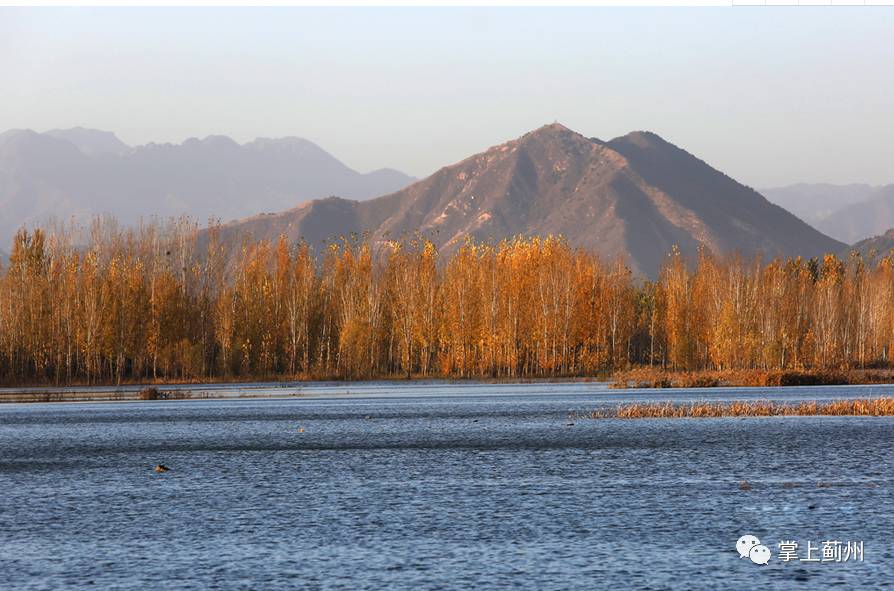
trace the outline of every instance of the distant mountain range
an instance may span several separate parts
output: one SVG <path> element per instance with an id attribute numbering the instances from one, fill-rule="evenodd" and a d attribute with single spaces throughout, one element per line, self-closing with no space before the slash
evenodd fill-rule
<path id="1" fill-rule="evenodd" d="M 313 243 L 354 232 L 368 232 L 376 241 L 421 232 L 449 254 L 467 239 L 494 240 L 516 235 L 564 235 L 572 244 L 593 250 L 607 258 L 624 257 L 634 270 L 653 277 L 673 245 L 692 255 L 701 244 L 714 251 L 809 256 L 846 251 L 846 247 L 683 150 L 648 132 L 636 132 L 608 141 L 586 137 L 554 123 L 451 165 L 420 181 L 389 168 L 364 174 L 354 171 L 315 144 L 300 138 L 260 139 L 240 145 L 224 135 L 190 139 L 180 144 L 151 144 L 131 148 L 110 132 L 81 128 L 48 131 L 12 130 L 0 135 L 0 244 L 6 251 L 14 230 L 54 218 L 63 222 L 74 215 L 84 222 L 96 214 L 109 214 L 128 225 L 142 218 L 188 215 L 201 222 L 211 218 L 227 221 L 225 236 L 275 237 L 281 234 Z M 764 191 L 771 200 L 804 217 L 817 227 L 847 242 L 894 227 L 894 186 L 877 188 L 868 186 L 797 185 Z"/>
<path id="2" fill-rule="evenodd" d="M 852 243 L 881 234 L 894 226 L 894 185 L 874 186 L 863 184 L 840 185 L 818 184 L 800 184 L 784 187 L 760 190 L 769 200 L 787 209 L 826 234 L 844 242 Z"/>
<path id="3" fill-rule="evenodd" d="M 372 200 L 360 202 L 342 198 L 314 200 L 280 214 L 255 216 L 226 225 L 225 233 L 235 244 L 237 235 L 273 239 L 281 234 L 313 243 L 351 232 L 369 232 L 374 241 L 419 232 L 431 238 L 445 253 L 453 251 L 469 237 L 480 240 L 497 239 L 515 235 L 564 235 L 572 245 L 588 248 L 609 259 L 623 255 L 634 270 L 653 277 L 674 245 L 693 256 L 701 244 L 716 252 L 737 251 L 747 256 L 755 254 L 815 256 L 844 250 L 845 245 L 826 236 L 782 208 L 651 132 L 634 132 L 610 141 L 588 138 L 559 124 L 551 124 L 447 167 L 403 189 Z"/>
<path id="4" fill-rule="evenodd" d="M 364 174 L 356 172 L 310 141 L 300 138 L 260 139 L 241 145 L 223 135 L 189 139 L 181 144 L 151 144 L 131 148 L 119 140 L 113 133 L 81 128 L 36 133 L 29 130 L 13 130 L 0 134 L 0 245 L 6 248 L 18 227 L 42 222 L 51 216 L 62 222 L 75 215 L 85 222 L 95 214 L 111 214 L 124 223 L 134 223 L 142 217 L 187 215 L 202 222 L 213 217 L 224 221 L 264 211 L 282 211 L 308 199 L 336 195 L 362 200 L 401 189 L 415 179 L 395 170 L 383 169 Z"/>

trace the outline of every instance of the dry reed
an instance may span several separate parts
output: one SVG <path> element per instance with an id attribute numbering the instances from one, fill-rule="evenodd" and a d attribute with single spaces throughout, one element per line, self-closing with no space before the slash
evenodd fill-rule
<path id="1" fill-rule="evenodd" d="M 840 400 L 828 402 L 810 401 L 790 404 L 767 401 L 716 403 L 712 402 L 700 403 L 650 403 L 621 405 L 612 411 L 592 411 L 589 418 L 619 418 L 628 419 L 651 418 L 697 418 L 742 417 L 799 416 L 894 416 L 894 398 L 886 397 L 870 399 Z"/>

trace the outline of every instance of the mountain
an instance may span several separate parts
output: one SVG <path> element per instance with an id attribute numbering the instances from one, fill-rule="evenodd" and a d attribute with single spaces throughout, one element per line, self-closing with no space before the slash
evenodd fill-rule
<path id="1" fill-rule="evenodd" d="M 870 236 L 878 235 L 894 225 L 894 185 L 890 185 L 878 187 L 865 184 L 838 185 L 822 184 L 799 184 L 785 187 L 760 190 L 769 200 L 787 209 L 830 236 L 848 243 L 852 243 Z"/>
<path id="2" fill-rule="evenodd" d="M 121 141 L 114 133 L 80 127 L 69 129 L 58 129 L 47 131 L 44 135 L 67 141 L 73 144 L 83 153 L 89 156 L 104 154 L 122 155 L 132 149 Z"/>
<path id="3" fill-rule="evenodd" d="M 894 227 L 881 234 L 858 242 L 847 248 L 842 254 L 846 256 L 855 251 L 863 255 L 864 259 L 878 258 L 888 256 L 894 249 Z"/>
<path id="4" fill-rule="evenodd" d="M 97 214 L 111 214 L 126 225 L 153 216 L 165 217 L 187 215 L 201 222 L 212 217 L 227 220 L 264 211 L 281 211 L 307 200 L 336 194 L 355 199 L 367 199 L 403 188 L 414 179 L 395 170 L 383 169 L 364 174 L 356 172 L 310 141 L 294 137 L 274 139 L 263 138 L 241 145 L 226 136 L 210 136 L 203 139 L 191 138 L 180 144 L 151 144 L 130 148 L 109 132 L 78 128 L 38 133 L 28 130 L 13 130 L 0 134 L 0 211 L 0 244 L 7 246 L 18 227 L 44 222 L 51 217 L 63 221 L 74 215 L 84 221 Z"/>
<path id="5" fill-rule="evenodd" d="M 845 185 L 800 183 L 788 186 L 760 189 L 760 193 L 770 201 L 784 208 L 810 224 L 815 224 L 827 218 L 834 212 L 846 206 L 872 198 L 875 187 L 865 184 L 853 184 Z"/>
<path id="6" fill-rule="evenodd" d="M 871 198 L 841 208 L 825 219 L 818 223 L 816 227 L 820 230 L 848 242 L 854 242 L 861 239 L 884 233 L 888 229 L 894 226 L 894 184 L 875 188 Z"/>
<path id="7" fill-rule="evenodd" d="M 224 230 L 234 244 L 241 235 L 273 239 L 282 234 L 293 240 L 304 239 L 311 243 L 353 232 L 369 232 L 374 240 L 420 231 L 449 254 L 469 237 L 482 240 L 518 235 L 564 235 L 572 245 L 592 249 L 608 259 L 623 256 L 634 270 L 653 277 L 674 245 L 693 255 L 702 243 L 713 251 L 813 256 L 840 251 L 844 245 L 818 232 L 788 212 L 651 132 L 634 132 L 607 142 L 584 136 L 555 123 L 441 169 L 429 177 L 391 194 L 364 202 L 335 198 L 311 201 L 284 213 L 252 217 L 229 224 Z"/>

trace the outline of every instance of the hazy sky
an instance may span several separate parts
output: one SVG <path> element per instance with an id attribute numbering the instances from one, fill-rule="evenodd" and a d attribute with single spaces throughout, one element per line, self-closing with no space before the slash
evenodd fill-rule
<path id="1" fill-rule="evenodd" d="M 389 166 L 419 176 L 556 119 L 585 135 L 608 139 L 635 129 L 650 129 L 741 181 L 757 187 L 803 182 L 894 183 L 894 8 L 773 8 L 633 9 L 388 9 L 382 8 L 176 9 L 0 9 L 0 129 L 86 126 L 115 131 L 126 143 L 179 142 L 188 137 L 224 133 L 244 142 L 259 136 L 298 135 L 312 140 L 360 171 Z"/>

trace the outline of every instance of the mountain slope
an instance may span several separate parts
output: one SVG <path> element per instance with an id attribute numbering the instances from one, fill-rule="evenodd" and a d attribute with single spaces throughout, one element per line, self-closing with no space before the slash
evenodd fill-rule
<path id="1" fill-rule="evenodd" d="M 365 202 L 331 199 L 313 202 L 280 214 L 251 218 L 227 225 L 226 232 L 232 237 L 246 233 L 271 240 L 281 233 L 294 240 L 302 238 L 312 242 L 351 232 L 370 232 L 375 240 L 420 231 L 449 253 L 468 237 L 483 240 L 519 235 L 563 234 L 571 244 L 593 250 L 608 258 L 624 256 L 635 271 L 654 276 L 673 245 L 692 255 L 702 243 L 713 251 L 813 256 L 841 250 L 844 245 L 820 233 L 786 211 L 652 133 L 637 132 L 606 142 L 588 138 L 554 123 L 442 169 L 431 176 L 393 194 Z"/>
<path id="2" fill-rule="evenodd" d="M 80 128 L 39 133 L 28 130 L 13 130 L 0 134 L 0 207 L 5 214 L 0 218 L 0 244 L 8 245 L 16 228 L 42 222 L 51 216 L 64 221 L 74 215 L 87 222 L 95 214 L 111 214 L 127 225 L 143 217 L 188 215 L 202 222 L 212 217 L 228 220 L 262 211 L 280 211 L 310 199 L 336 194 L 362 200 L 401 189 L 414 179 L 397 171 L 385 169 L 363 174 L 356 172 L 312 142 L 299 138 L 261 139 L 241 145 L 222 135 L 200 139 L 192 138 L 180 144 L 151 144 L 134 148 L 124 145 L 113 134 Z"/>
<path id="3" fill-rule="evenodd" d="M 894 227 L 884 233 L 876 236 L 859 241 L 846 249 L 841 255 L 847 257 L 851 252 L 858 252 L 867 260 L 873 258 L 885 257 L 891 254 L 894 249 Z"/>

